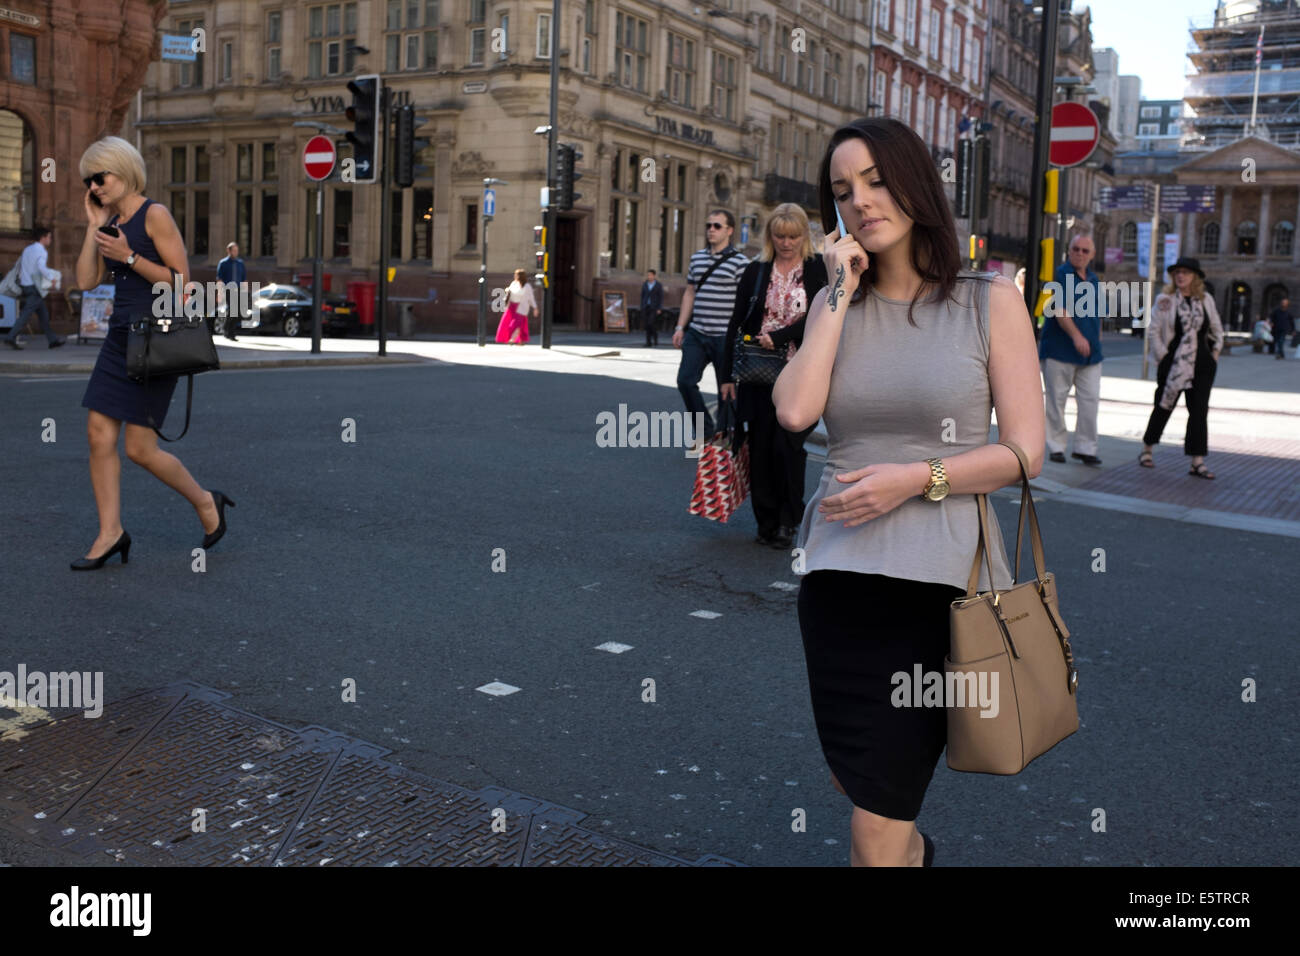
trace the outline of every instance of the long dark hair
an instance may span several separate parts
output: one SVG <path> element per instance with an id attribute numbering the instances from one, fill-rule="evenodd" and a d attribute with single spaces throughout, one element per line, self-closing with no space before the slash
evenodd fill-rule
<path id="1" fill-rule="evenodd" d="M 827 234 L 836 228 L 835 202 L 831 185 L 830 159 L 837 146 L 854 136 L 867 143 L 878 174 L 899 209 L 913 220 L 910 247 L 910 263 L 924 281 L 909 306 L 908 321 L 914 326 L 913 309 L 924 293 L 929 292 L 933 300 L 942 301 L 952 295 L 960 268 L 955 225 L 938 171 L 926 145 L 910 127 L 892 117 L 859 118 L 836 130 L 831 137 L 820 165 L 818 185 L 820 212 L 824 229 Z M 860 296 L 877 280 L 877 260 L 873 255 L 859 285 Z"/>

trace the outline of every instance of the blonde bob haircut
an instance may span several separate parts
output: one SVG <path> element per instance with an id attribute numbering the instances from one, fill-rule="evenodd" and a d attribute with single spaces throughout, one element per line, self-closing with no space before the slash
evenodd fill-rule
<path id="1" fill-rule="evenodd" d="M 799 253 L 800 260 L 810 258 L 814 253 L 808 217 L 801 207 L 793 203 L 783 203 L 775 208 L 769 217 L 765 226 L 763 250 L 760 258 L 761 262 L 774 260 L 775 250 L 772 238 L 774 231 L 780 229 L 784 231 L 797 231 L 802 237 Z"/>
<path id="2" fill-rule="evenodd" d="M 139 151 L 127 140 L 114 136 L 109 136 L 92 143 L 85 151 L 80 160 L 80 178 L 85 178 L 101 171 L 109 172 L 122 180 L 128 193 L 143 193 L 147 181 L 144 161 Z"/>
<path id="3" fill-rule="evenodd" d="M 1191 274 L 1191 283 L 1189 289 L 1190 297 L 1198 300 L 1204 297 L 1206 291 L 1204 281 L 1197 273 L 1188 270 Z M 1171 275 L 1171 281 L 1163 287 L 1162 293 L 1170 295 L 1178 295 L 1177 285 L 1172 281 Z"/>

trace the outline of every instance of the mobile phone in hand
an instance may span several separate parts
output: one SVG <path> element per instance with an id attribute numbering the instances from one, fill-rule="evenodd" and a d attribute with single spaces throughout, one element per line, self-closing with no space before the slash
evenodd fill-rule
<path id="1" fill-rule="evenodd" d="M 99 226 L 97 230 L 113 238 L 119 237 L 120 233 L 116 227 L 107 225 Z"/>
<path id="2" fill-rule="evenodd" d="M 843 221 L 837 203 L 835 209 L 838 230 L 841 237 L 847 235 L 847 231 Z"/>
<path id="3" fill-rule="evenodd" d="M 96 195 L 92 192 L 89 197 L 91 202 L 97 207 L 102 208 L 102 203 Z"/>

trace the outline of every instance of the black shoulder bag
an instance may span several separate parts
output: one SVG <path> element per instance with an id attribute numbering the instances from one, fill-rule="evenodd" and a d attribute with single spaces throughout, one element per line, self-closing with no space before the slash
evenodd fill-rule
<path id="1" fill-rule="evenodd" d="M 772 267 L 771 261 L 765 262 L 759 274 L 757 283 L 734 343 L 732 366 L 732 381 L 741 384 L 758 384 L 772 386 L 786 365 L 786 349 L 782 347 L 771 349 L 764 348 L 742 331 L 751 320 L 758 298 Z"/>
<path id="2" fill-rule="evenodd" d="M 140 383 L 147 389 L 151 379 L 188 375 L 185 428 L 176 438 L 166 438 L 154 421 L 151 413 L 146 412 L 150 427 L 166 442 L 177 441 L 187 433 L 191 416 L 194 374 L 219 369 L 219 361 L 207 321 L 204 317 L 160 318 L 150 316 L 132 320 L 129 326 L 127 348 L 127 375 L 133 381 Z"/>

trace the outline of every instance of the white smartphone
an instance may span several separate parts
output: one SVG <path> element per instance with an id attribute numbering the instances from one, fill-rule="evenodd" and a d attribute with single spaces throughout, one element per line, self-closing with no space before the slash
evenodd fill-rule
<path id="1" fill-rule="evenodd" d="M 835 204 L 835 210 L 838 230 L 841 237 L 847 234 L 845 226 L 843 222 L 842 217 L 838 208 L 838 204 Z"/>

